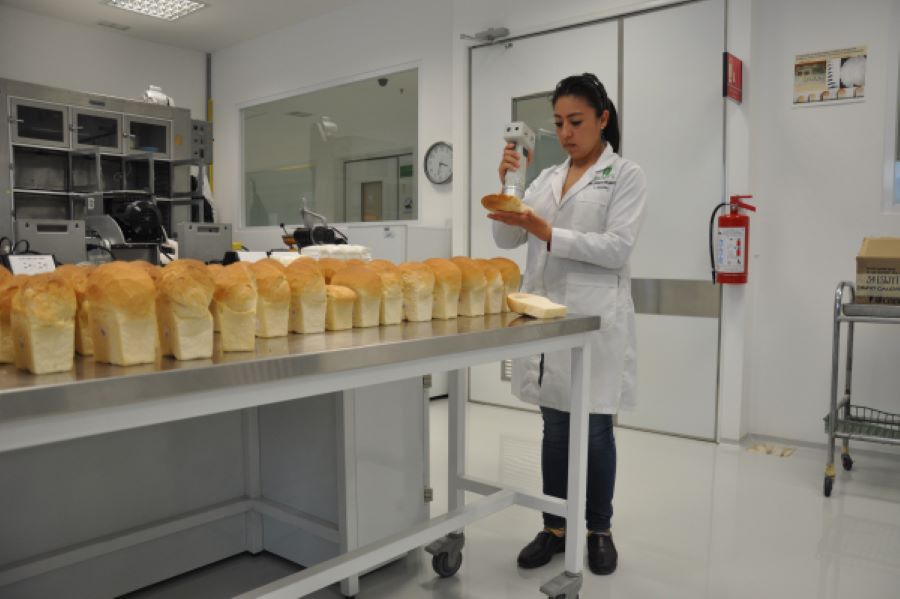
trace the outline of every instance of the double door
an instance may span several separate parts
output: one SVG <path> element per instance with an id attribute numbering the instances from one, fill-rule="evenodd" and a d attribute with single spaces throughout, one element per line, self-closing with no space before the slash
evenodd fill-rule
<path id="1" fill-rule="evenodd" d="M 480 198 L 501 188 L 497 172 L 503 146 L 502 129 L 511 120 L 525 120 L 537 134 L 534 162 L 528 173 L 529 183 L 543 169 L 566 159 L 556 140 L 550 97 L 558 80 L 584 71 L 596 74 L 619 109 L 622 128 L 621 155 L 642 166 L 648 181 L 646 220 L 631 258 L 634 297 L 637 308 L 639 408 L 619 415 L 620 425 L 707 439 L 715 439 L 719 319 L 718 292 L 710 282 L 705 229 L 711 209 L 722 199 L 724 169 L 723 148 L 722 52 L 724 48 L 725 0 L 701 0 L 674 7 L 471 49 L 471 105 L 470 254 L 475 257 L 507 256 L 525 268 L 525 246 L 507 252 L 496 247 Z M 494 364 L 471 369 L 470 399 L 502 406 L 531 408 L 512 397 L 506 365 Z"/>

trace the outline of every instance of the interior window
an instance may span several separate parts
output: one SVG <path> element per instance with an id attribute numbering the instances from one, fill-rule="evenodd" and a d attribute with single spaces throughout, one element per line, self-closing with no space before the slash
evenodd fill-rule
<path id="1" fill-rule="evenodd" d="M 299 224 L 302 198 L 306 198 L 310 209 L 337 223 L 375 221 L 416 220 L 418 211 L 416 192 L 418 117 L 418 72 L 412 69 L 242 108 L 243 221 L 245 226 L 276 226 L 280 223 Z"/>

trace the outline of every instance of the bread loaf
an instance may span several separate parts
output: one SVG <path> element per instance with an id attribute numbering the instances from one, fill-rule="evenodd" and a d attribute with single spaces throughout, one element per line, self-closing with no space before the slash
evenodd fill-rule
<path id="1" fill-rule="evenodd" d="M 15 363 L 18 368 L 37 374 L 69 371 L 73 366 L 75 333 L 76 299 L 75 292 L 68 280 L 54 273 L 32 275 L 24 281 L 12 300 L 11 328 L 13 340 Z"/>
<path id="2" fill-rule="evenodd" d="M 530 207 L 523 203 L 518 197 L 502 194 L 491 194 L 483 197 L 481 201 L 483 207 L 492 212 L 504 212 L 523 213 L 532 211 Z"/>
<path id="3" fill-rule="evenodd" d="M 306 334 L 324 332 L 325 325 L 327 301 L 324 277 L 318 269 L 307 261 L 297 259 L 287 269 L 287 276 L 291 291 L 291 299 L 289 319 L 289 327 L 292 332 Z"/>
<path id="4" fill-rule="evenodd" d="M 131 261 L 132 265 L 142 270 L 148 274 L 154 282 L 158 279 L 160 274 L 162 270 L 160 266 L 151 264 L 149 262 L 142 260 Z"/>
<path id="5" fill-rule="evenodd" d="M 223 264 L 209 264 L 207 267 L 209 272 L 212 277 L 214 282 L 224 268 Z M 210 305 L 210 311 L 213 318 L 213 328 L 214 332 L 219 332 L 220 328 L 217 311 L 214 308 L 214 303 Z"/>
<path id="6" fill-rule="evenodd" d="M 88 275 L 96 268 L 92 266 L 81 266 L 68 264 L 58 267 L 55 272 L 69 281 L 75 291 L 77 305 L 75 331 L 75 350 L 79 355 L 88 356 L 93 356 L 93 344 L 89 321 L 89 304 L 86 296 Z"/>
<path id="7" fill-rule="evenodd" d="M 326 285 L 326 292 L 327 303 L 326 308 L 326 329 L 330 331 L 336 331 L 350 329 L 353 325 L 353 316 L 354 308 L 357 298 L 356 293 L 350 288 L 334 285 Z"/>
<path id="8" fill-rule="evenodd" d="M 133 262 L 112 262 L 100 266 L 88 276 L 87 298 L 89 305 L 89 317 L 95 360 L 123 366 L 154 362 L 157 356 L 158 338 L 156 311 L 157 288 L 146 269 Z"/>
<path id="9" fill-rule="evenodd" d="M 485 276 L 486 282 L 484 314 L 500 314 L 505 303 L 505 288 L 502 276 L 498 268 L 488 260 L 482 259 L 478 259 L 473 261 L 482 271 Z"/>
<path id="10" fill-rule="evenodd" d="M 438 258 L 431 258 L 423 261 L 432 271 L 435 277 L 432 318 L 444 320 L 456 318 L 458 314 L 458 306 L 461 289 L 462 274 L 458 266 L 449 260 Z"/>
<path id="11" fill-rule="evenodd" d="M 213 310 L 219 319 L 221 347 L 223 351 L 253 351 L 255 347 L 257 296 L 256 281 L 250 268 L 239 262 L 225 267 L 215 279 L 216 286 L 213 302 Z"/>
<path id="12" fill-rule="evenodd" d="M 4 281 L 13 277 L 12 273 L 4 266 L 0 265 L 0 285 Z"/>
<path id="13" fill-rule="evenodd" d="M 345 261 L 343 260 L 332 258 L 322 258 L 317 261 L 317 265 L 323 276 L 327 284 L 331 284 L 331 280 L 336 272 L 346 267 Z"/>
<path id="14" fill-rule="evenodd" d="M 463 316 L 483 316 L 485 306 L 486 278 L 483 272 L 471 258 L 460 256 L 455 256 L 451 260 L 461 270 L 461 287 L 458 305 L 458 315 Z"/>
<path id="15" fill-rule="evenodd" d="M 507 258 L 501 257 L 495 257 L 489 261 L 499 269 L 504 282 L 505 290 L 503 301 L 502 312 L 508 312 L 509 308 L 507 294 L 518 292 L 521 284 L 521 277 L 520 270 L 517 263 Z"/>
<path id="16" fill-rule="evenodd" d="M 403 287 L 400 270 L 393 262 L 386 260 L 373 260 L 366 265 L 379 274 L 382 284 L 382 301 L 380 309 L 380 325 L 400 324 L 403 319 Z"/>
<path id="17" fill-rule="evenodd" d="M 162 355 L 171 355 L 180 360 L 211 358 L 213 354 L 213 320 L 210 308 L 215 290 L 215 282 L 206 265 L 186 260 L 177 260 L 163 269 L 157 282 L 158 291 L 157 310 L 161 351 Z"/>
<path id="18" fill-rule="evenodd" d="M 0 363 L 14 363 L 15 359 L 11 326 L 11 320 L 12 302 L 13 298 L 19 290 L 22 284 L 28 279 L 28 275 L 17 275 L 3 278 L 0 282 Z"/>
<path id="19" fill-rule="evenodd" d="M 289 316 L 291 301 L 291 290 L 285 272 L 285 268 L 276 261 L 268 259 L 253 263 L 252 267 L 256 277 L 258 294 L 256 336 L 266 338 L 286 336 L 288 332 Z"/>
<path id="20" fill-rule="evenodd" d="M 332 278 L 332 284 L 352 289 L 356 295 L 353 311 L 353 327 L 362 328 L 379 326 L 383 289 L 381 279 L 378 273 L 365 266 L 350 266 L 336 272 Z"/>
<path id="21" fill-rule="evenodd" d="M 434 299 L 435 275 L 431 268 L 421 263 L 409 262 L 399 265 L 403 290 L 403 303 L 404 319 L 413 322 L 431 321 Z"/>
<path id="22" fill-rule="evenodd" d="M 532 294 L 517 292 L 508 295 L 508 299 L 511 311 L 541 319 L 557 318 L 565 316 L 567 312 L 566 306 L 554 303 L 542 296 Z"/>

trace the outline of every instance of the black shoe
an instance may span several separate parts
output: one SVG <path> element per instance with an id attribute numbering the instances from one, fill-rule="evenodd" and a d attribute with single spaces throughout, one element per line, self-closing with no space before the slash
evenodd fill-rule
<path id="1" fill-rule="evenodd" d="M 591 571 L 597 575 L 608 575 L 616 571 L 618 554 L 610 533 L 595 533 L 593 532 L 588 535 L 587 541 L 588 559 L 588 564 Z"/>
<path id="2" fill-rule="evenodd" d="M 526 569 L 531 569 L 543 566 L 550 562 L 554 555 L 565 551 L 565 536 L 561 537 L 547 531 L 543 531 L 538 533 L 534 540 L 524 547 L 518 556 L 517 562 L 519 567 Z"/>

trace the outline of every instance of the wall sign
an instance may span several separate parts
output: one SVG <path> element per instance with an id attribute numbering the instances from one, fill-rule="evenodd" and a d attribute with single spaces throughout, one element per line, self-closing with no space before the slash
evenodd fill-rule
<path id="1" fill-rule="evenodd" d="M 796 55 L 794 69 L 793 102 L 795 106 L 831 105 L 850 102 L 860 102 L 864 100 L 867 59 L 867 46 L 850 48 L 800 55 Z"/>

